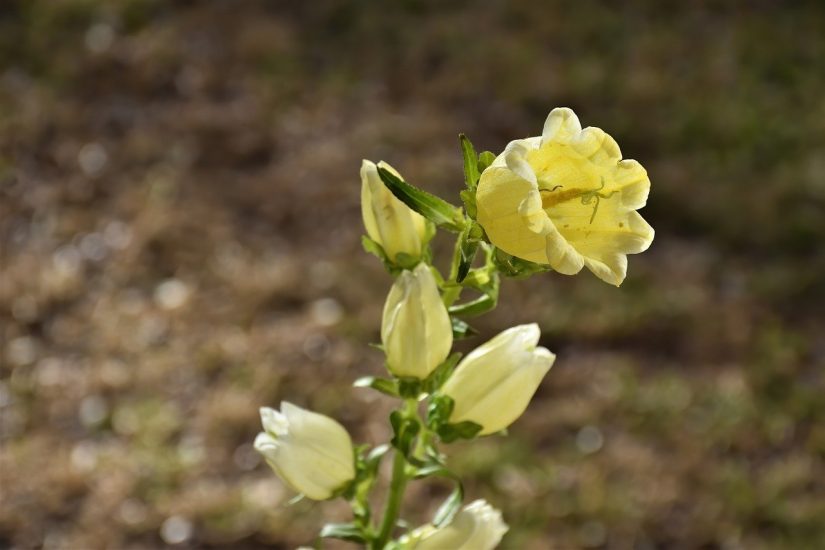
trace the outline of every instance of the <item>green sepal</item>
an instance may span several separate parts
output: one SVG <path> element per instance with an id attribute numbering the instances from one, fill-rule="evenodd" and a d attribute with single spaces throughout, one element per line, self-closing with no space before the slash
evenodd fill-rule
<path id="1" fill-rule="evenodd" d="M 405 456 L 409 456 L 411 446 L 421 427 L 419 422 L 415 419 L 407 417 L 400 411 L 395 410 L 390 415 L 390 421 L 394 434 L 390 444 Z"/>
<path id="2" fill-rule="evenodd" d="M 386 270 L 393 276 L 395 276 L 401 272 L 402 268 L 398 266 L 389 258 L 381 245 L 366 235 L 362 235 L 361 240 L 363 249 L 368 253 L 380 259 Z"/>
<path id="3" fill-rule="evenodd" d="M 454 340 L 459 340 L 468 338 L 476 335 L 479 333 L 466 322 L 456 317 L 451 317 L 453 336 Z"/>
<path id="4" fill-rule="evenodd" d="M 437 432 L 441 440 L 445 443 L 450 443 L 459 439 L 473 439 L 484 428 L 480 425 L 471 421 L 463 421 L 456 424 L 445 423 L 439 426 Z"/>
<path id="5" fill-rule="evenodd" d="M 437 432 L 440 425 L 447 423 L 454 407 L 454 400 L 449 396 L 444 394 L 436 393 L 430 400 L 427 412 L 427 427 L 431 430 Z"/>
<path id="6" fill-rule="evenodd" d="M 396 381 L 372 376 L 358 378 L 353 384 L 354 387 L 369 387 L 387 395 L 394 397 L 399 397 L 399 386 Z"/>
<path id="7" fill-rule="evenodd" d="M 420 263 L 421 259 L 420 257 L 401 252 L 396 254 L 393 264 L 405 270 L 412 270 Z"/>
<path id="8" fill-rule="evenodd" d="M 409 207 L 431 221 L 439 227 L 455 232 L 463 231 L 465 224 L 465 218 L 460 208 L 452 205 L 440 198 L 416 187 L 404 181 L 385 169 L 378 167 L 378 173 L 385 185 L 395 196 Z"/>
<path id="9" fill-rule="evenodd" d="M 324 525 L 319 533 L 322 538 L 334 538 L 351 542 L 359 543 L 363 544 L 367 542 L 368 538 L 362 527 L 353 522 L 348 523 L 337 523 Z"/>
<path id="10" fill-rule="evenodd" d="M 460 191 L 459 195 L 461 199 L 467 213 L 470 218 L 476 219 L 477 215 L 477 205 L 476 201 L 475 190 L 466 189 L 461 191 Z"/>
<path id="11" fill-rule="evenodd" d="M 479 164 L 479 158 L 472 143 L 463 132 L 459 136 L 462 153 L 464 170 L 465 184 L 469 190 L 474 191 L 477 185 L 480 175 L 478 164 Z"/>
<path id="12" fill-rule="evenodd" d="M 477 225 L 474 221 L 462 232 L 459 243 L 459 260 L 456 277 L 456 282 L 461 283 L 467 276 L 470 270 L 477 251 L 479 246 L 479 240 L 471 236 L 473 227 Z"/>
<path id="13" fill-rule="evenodd" d="M 435 432 L 444 443 L 449 443 L 459 439 L 472 439 L 483 429 L 481 425 L 471 421 L 465 421 L 453 424 L 448 422 L 454 408 L 454 400 L 448 395 L 435 393 L 428 408 L 427 423 L 427 427 L 431 430 Z"/>
<path id="14" fill-rule="evenodd" d="M 462 356 L 462 353 L 458 352 L 452 354 L 433 371 L 423 382 L 423 390 L 427 393 L 433 393 L 443 385 L 452 373 Z"/>
<path id="15" fill-rule="evenodd" d="M 496 155 L 489 151 L 484 151 L 478 155 L 478 169 L 479 173 L 483 172 L 495 161 Z"/>
<path id="16" fill-rule="evenodd" d="M 368 253 L 376 257 L 381 260 L 385 268 L 391 275 L 396 276 L 403 270 L 412 270 L 423 260 L 427 262 L 430 258 L 429 246 L 423 245 L 422 256 L 415 256 L 405 253 L 400 253 L 396 254 L 395 258 L 389 258 L 381 244 L 366 235 L 362 235 L 361 241 L 363 249 Z"/>
<path id="17" fill-rule="evenodd" d="M 400 397 L 406 399 L 417 399 L 421 393 L 421 380 L 409 377 L 398 378 L 398 389 Z"/>
<path id="18" fill-rule="evenodd" d="M 528 261 L 508 254 L 500 249 L 496 248 L 493 257 L 493 261 L 499 272 L 508 277 L 520 278 L 524 278 L 534 274 L 552 270 L 549 266 Z"/>
<path id="19" fill-rule="evenodd" d="M 480 241 L 484 239 L 485 234 L 483 229 L 481 225 L 477 223 L 474 223 L 470 226 L 468 234 L 470 239 Z"/>
<path id="20" fill-rule="evenodd" d="M 391 263 L 382 246 L 367 235 L 362 235 L 361 240 L 363 249 L 368 253 L 373 255 L 380 259 L 383 263 L 387 264 Z"/>

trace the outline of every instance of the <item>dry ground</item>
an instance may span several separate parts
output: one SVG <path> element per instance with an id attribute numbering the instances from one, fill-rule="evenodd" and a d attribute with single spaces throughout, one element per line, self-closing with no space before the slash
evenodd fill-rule
<path id="1" fill-rule="evenodd" d="M 249 446 L 259 428 L 257 408 L 287 399 L 340 418 L 360 442 L 384 440 L 389 402 L 348 386 L 356 376 L 381 372 L 380 355 L 365 344 L 377 340 L 380 309 L 390 280 L 375 260 L 360 251 L 359 160 L 386 159 L 419 186 L 456 200 L 462 179 L 456 134 L 466 131 L 481 148 L 500 151 L 510 139 L 536 134 L 552 106 L 566 105 L 616 137 L 626 156 L 644 162 L 654 184 L 644 215 L 658 231 L 652 250 L 631 260 L 629 278 L 616 290 L 585 274 L 572 278 L 553 274 L 503 284 L 500 309 L 477 324 L 484 337 L 516 323 L 539 321 L 544 343 L 560 357 L 527 413 L 505 437 L 457 445 L 448 451 L 472 498 L 485 497 L 500 507 L 512 528 L 501 548 L 820 548 L 825 540 L 825 273 L 825 10 L 820 2 L 629 2 L 609 10 L 587 2 L 348 2 L 17 0 L 0 5 L 0 235 L 3 255 L 0 294 L 0 548 L 156 548 L 179 540 L 182 547 L 285 548 L 311 543 L 323 519 L 346 517 L 340 503 L 284 505 L 291 497 Z M 435 506 L 447 489 L 436 484 L 413 489 L 406 508 L 414 522 Z"/>

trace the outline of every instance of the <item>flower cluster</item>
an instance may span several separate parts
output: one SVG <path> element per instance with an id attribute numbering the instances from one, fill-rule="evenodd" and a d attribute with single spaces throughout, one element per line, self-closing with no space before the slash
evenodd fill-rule
<path id="1" fill-rule="evenodd" d="M 461 192 L 462 209 L 409 184 L 389 164 L 364 161 L 361 168 L 364 249 L 380 258 L 394 279 L 382 311 L 381 344 L 389 377 L 365 377 L 355 382 L 402 401 L 389 418 L 394 437 L 388 445 L 354 447 L 346 429 L 334 420 L 284 401 L 280 411 L 261 408 L 263 430 L 254 444 L 275 472 L 298 493 L 313 499 L 346 498 L 353 508 L 352 522 L 326 525 L 320 535 L 358 542 L 372 549 L 436 550 L 441 549 L 487 550 L 496 547 L 508 529 L 499 512 L 482 499 L 461 508 L 465 490 L 438 446 L 457 440 L 500 434 L 523 414 L 556 357 L 540 344 L 540 328 L 534 323 L 510 327 L 465 355 L 451 353 L 454 341 L 476 335 L 466 321 L 497 306 L 500 276 L 521 277 L 550 270 L 575 275 L 585 266 L 602 280 L 618 286 L 627 274 L 627 255 L 648 249 L 654 232 L 636 211 L 646 203 L 650 183 L 645 170 L 635 161 L 622 159 L 616 142 L 600 128 L 583 128 L 570 109 L 554 109 L 547 119 L 541 136 L 512 141 L 499 156 L 486 152 L 477 154 L 470 141 L 461 136 L 466 189 Z M 408 482 L 427 477 L 441 477 L 455 487 L 430 522 L 412 530 L 399 520 L 403 493 Z M 458 234 L 450 269 L 445 276 L 434 266 L 428 244 L 437 228 Z M 380 521 L 374 521 L 369 496 L 378 480 L 381 460 L 392 450 L 392 473 Z M 464 290 L 475 292 L 476 298 L 460 301 Z"/>

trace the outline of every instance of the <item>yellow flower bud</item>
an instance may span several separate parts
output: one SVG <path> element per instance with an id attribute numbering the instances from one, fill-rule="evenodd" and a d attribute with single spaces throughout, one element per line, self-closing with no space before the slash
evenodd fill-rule
<path id="1" fill-rule="evenodd" d="M 254 442 L 255 449 L 263 455 L 270 466 L 282 479 L 296 491 L 316 500 L 326 499 L 355 477 L 354 455 L 350 436 L 338 422 L 324 415 L 312 412 L 287 402 L 282 402 L 280 412 L 263 406 L 260 411 L 264 432 L 259 433 Z"/>
<path id="2" fill-rule="evenodd" d="M 382 340 L 390 371 L 398 377 L 412 377 L 424 379 L 441 363 L 445 360 L 452 346 L 452 324 L 448 313 L 441 299 L 435 279 L 429 268 L 423 262 L 412 271 L 405 271 L 397 278 L 390 291 L 384 307 L 381 334 Z"/>
<path id="3" fill-rule="evenodd" d="M 455 371 L 440 390 L 454 400 L 454 408 L 449 419 L 452 424 L 470 420 L 482 426 L 480 436 L 496 432 L 507 427 L 523 413 L 543 378 L 555 361 L 555 355 L 543 347 L 537 347 L 540 335 L 539 327 L 535 323 L 513 327 L 504 331 L 470 353 L 460 362 Z"/>
<path id="4" fill-rule="evenodd" d="M 429 525 L 418 529 L 400 541 L 406 549 L 413 550 L 491 550 L 497 546 L 509 528 L 502 520 L 501 513 L 483 500 L 476 500 L 459 511 L 448 525 L 439 528 L 435 528 Z"/>
<path id="5" fill-rule="evenodd" d="M 363 160 L 361 170 L 362 189 L 361 196 L 362 217 L 368 236 L 374 241 L 381 245 L 388 258 L 393 262 L 399 253 L 407 254 L 414 258 L 420 258 L 424 244 L 426 229 L 425 218 L 412 210 L 390 192 L 380 178 L 377 168 L 380 167 L 401 178 L 400 174 L 383 161 L 377 165 L 370 161 Z"/>
<path id="6" fill-rule="evenodd" d="M 568 108 L 556 108 L 547 117 L 542 136 L 513 141 L 481 175 L 476 196 L 478 211 L 477 218 L 493 244 L 510 254 L 536 263 L 547 264 L 562 274 L 576 274 L 585 266 L 599 278 L 617 286 L 625 279 L 627 268 L 627 255 L 642 252 L 650 246 L 655 232 L 636 211 L 646 204 L 651 183 L 645 170 L 636 160 L 623 160 L 618 144 L 601 129 L 593 127 L 583 129 L 575 113 Z"/>

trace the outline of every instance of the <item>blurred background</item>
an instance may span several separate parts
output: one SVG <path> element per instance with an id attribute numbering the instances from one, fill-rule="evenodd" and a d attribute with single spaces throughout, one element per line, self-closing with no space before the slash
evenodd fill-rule
<path id="1" fill-rule="evenodd" d="M 411 182 L 456 202 L 463 181 L 457 135 L 465 131 L 480 150 L 500 151 L 512 139 L 538 134 L 551 107 L 570 106 L 585 124 L 602 127 L 647 168 L 654 186 L 643 215 L 658 231 L 650 251 L 630 258 L 629 278 L 618 290 L 584 272 L 575 278 L 552 274 L 502 284 L 500 309 L 474 323 L 482 334 L 463 350 L 514 324 L 539 321 L 543 343 L 559 357 L 527 413 L 502 437 L 449 447 L 450 462 L 466 481 L 468 499 L 486 498 L 502 509 L 510 528 L 502 549 L 593 548 L 822 548 L 825 538 L 825 6 L 820 1 L 628 1 L 609 8 L 594 2 L 280 1 L 12 0 L 0 5 L 0 224 L 2 276 L 0 283 L 0 548 L 284 548 L 312 543 L 322 522 L 348 518 L 341 502 L 286 504 L 291 497 L 250 446 L 260 427 L 257 409 L 286 399 L 341 419 L 358 442 L 384 441 L 391 401 L 349 386 L 355 377 L 382 372 L 380 353 L 366 345 L 379 340 L 380 312 L 390 280 L 378 261 L 360 251 L 360 159 L 388 160 Z M 412 485 L 405 507 L 405 518 L 421 523 L 449 490 L 436 482 Z M 450 242 L 436 241 L 442 264 Z"/>

